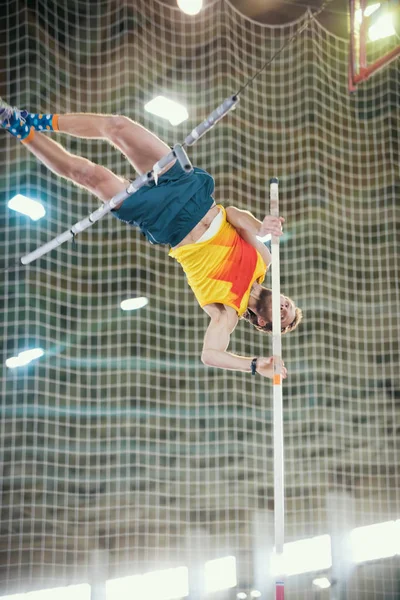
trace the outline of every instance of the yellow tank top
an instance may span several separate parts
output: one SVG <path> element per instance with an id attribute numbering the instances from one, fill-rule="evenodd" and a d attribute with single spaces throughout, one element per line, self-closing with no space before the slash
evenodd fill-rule
<path id="1" fill-rule="evenodd" d="M 188 282 L 194 293 L 201 307 L 214 303 L 220 303 L 234 308 L 240 317 L 247 308 L 251 288 L 254 282 L 263 283 L 267 266 L 255 248 L 241 238 L 235 229 L 226 219 L 226 212 L 222 205 L 217 205 L 223 214 L 223 221 L 219 230 L 214 236 L 204 242 L 188 244 L 169 251 L 169 255 L 176 259 L 182 266 L 187 277 Z"/>

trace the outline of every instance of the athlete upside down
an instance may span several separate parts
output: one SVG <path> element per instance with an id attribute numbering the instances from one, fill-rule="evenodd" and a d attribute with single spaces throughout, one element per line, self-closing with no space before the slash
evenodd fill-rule
<path id="1" fill-rule="evenodd" d="M 189 174 L 183 171 L 178 162 L 174 161 L 165 167 L 156 184 L 152 182 L 126 199 L 113 213 L 117 218 L 139 228 L 151 243 L 170 245 L 169 254 L 182 265 L 190 285 L 200 305 L 211 318 L 205 335 L 201 359 L 205 365 L 231 370 L 258 373 L 262 376 L 273 378 L 273 358 L 260 357 L 254 358 L 240 356 L 227 351 L 231 335 L 241 316 L 265 333 L 272 331 L 272 292 L 261 285 L 271 261 L 270 250 L 256 238 L 268 234 L 281 236 L 284 218 L 267 216 L 261 222 L 248 211 L 217 205 L 213 199 L 214 181 L 206 171 L 196 168 Z M 151 132 L 125 116 L 86 114 L 44 115 L 22 111 L 12 107 L 0 99 L 0 125 L 17 138 L 44 164 L 53 172 L 88 190 L 105 202 L 127 188 L 130 182 L 118 176 L 106 168 L 69 152 L 42 132 L 58 131 L 77 137 L 108 140 L 124 154 L 139 174 L 152 170 L 153 165 L 170 152 L 170 148 Z M 302 320 L 302 312 L 289 297 L 281 296 L 281 321 L 282 333 L 293 331 Z M 286 369 L 282 364 L 282 375 L 286 377 Z"/>

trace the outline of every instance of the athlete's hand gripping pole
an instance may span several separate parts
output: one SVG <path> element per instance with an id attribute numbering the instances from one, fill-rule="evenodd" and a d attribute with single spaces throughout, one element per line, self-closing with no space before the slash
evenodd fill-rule
<path id="1" fill-rule="evenodd" d="M 280 268 L 279 245 L 279 236 L 271 235 L 271 253 L 272 287 L 273 353 L 274 361 L 273 394 L 274 445 L 274 511 L 275 533 L 275 554 L 282 554 L 284 542 L 284 460 L 283 437 L 283 415 L 282 392 L 282 358 L 281 335 L 280 294 Z M 272 216 L 279 217 L 279 184 L 277 178 L 271 178 L 270 183 L 270 212 Z M 279 580 L 276 584 L 276 600 L 283 600 L 284 596 L 283 582 Z"/>

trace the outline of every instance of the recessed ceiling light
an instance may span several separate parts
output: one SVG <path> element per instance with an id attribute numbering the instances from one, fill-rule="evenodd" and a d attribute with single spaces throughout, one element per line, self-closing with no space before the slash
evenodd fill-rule
<path id="1" fill-rule="evenodd" d="M 15 211 L 30 217 L 31 219 L 35 221 L 45 216 L 46 212 L 44 206 L 39 202 L 21 194 L 17 194 L 17 195 L 10 199 L 8 203 L 8 207 Z"/>
<path id="2" fill-rule="evenodd" d="M 133 298 L 127 299 L 121 302 L 120 306 L 122 310 L 126 311 L 130 311 L 139 309 L 147 305 L 149 300 L 145 297 L 139 297 L 137 298 Z"/>
<path id="3" fill-rule="evenodd" d="M 168 120 L 174 126 L 178 125 L 189 118 L 188 111 L 183 105 L 175 101 L 162 96 L 158 96 L 147 103 L 144 107 L 146 111 Z"/>

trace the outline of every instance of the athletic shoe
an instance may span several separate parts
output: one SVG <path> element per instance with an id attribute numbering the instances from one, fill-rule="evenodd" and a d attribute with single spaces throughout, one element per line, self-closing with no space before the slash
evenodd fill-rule
<path id="1" fill-rule="evenodd" d="M 29 113 L 25 110 L 22 111 L 15 107 L 13 107 L 0 98 L 0 126 L 8 131 L 17 138 L 22 139 L 26 138 L 30 132 L 30 125 L 27 121 L 27 117 Z"/>

